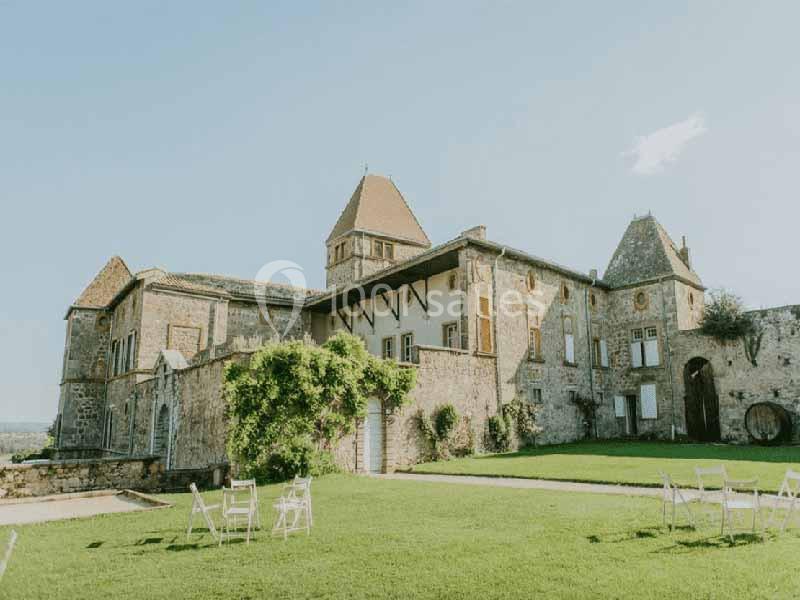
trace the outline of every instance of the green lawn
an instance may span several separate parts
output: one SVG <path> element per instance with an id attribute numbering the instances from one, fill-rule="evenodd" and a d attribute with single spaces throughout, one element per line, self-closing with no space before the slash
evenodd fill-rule
<path id="1" fill-rule="evenodd" d="M 175 508 L 18 527 L 20 541 L 0 586 L 1 598 L 27 599 L 158 598 L 349 598 L 678 598 L 791 598 L 797 593 L 800 538 L 797 530 L 759 542 L 743 534 L 734 545 L 718 537 L 716 528 L 709 525 L 696 532 L 684 528 L 672 536 L 660 527 L 660 502 L 653 499 L 373 479 L 339 475 L 323 478 L 314 484 L 315 524 L 311 537 L 296 535 L 285 542 L 261 532 L 250 547 L 238 542 L 217 549 L 204 534 L 186 542 L 184 529 L 191 498 L 188 494 L 165 496 L 176 503 Z M 263 516 L 270 518 L 270 501 L 279 491 L 271 486 L 260 488 Z M 206 498 L 216 501 L 220 492 L 210 492 Z M 8 528 L 1 528 L 0 539 L 7 539 Z"/>
<path id="2" fill-rule="evenodd" d="M 426 473 L 513 477 L 643 485 L 660 485 L 659 470 L 667 471 L 679 485 L 696 487 L 694 467 L 724 464 L 731 478 L 742 479 L 757 477 L 762 489 L 777 491 L 788 467 L 800 471 L 800 446 L 769 447 L 622 441 L 618 442 L 587 442 L 530 449 L 514 453 L 481 456 L 416 465 L 412 472 Z"/>

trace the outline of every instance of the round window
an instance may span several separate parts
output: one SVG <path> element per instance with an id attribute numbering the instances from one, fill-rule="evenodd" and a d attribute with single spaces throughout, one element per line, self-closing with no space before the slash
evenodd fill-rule
<path id="1" fill-rule="evenodd" d="M 636 308 L 640 310 L 645 309 L 648 304 L 648 296 L 644 291 L 640 291 L 635 294 L 634 299 L 634 303 Z"/>

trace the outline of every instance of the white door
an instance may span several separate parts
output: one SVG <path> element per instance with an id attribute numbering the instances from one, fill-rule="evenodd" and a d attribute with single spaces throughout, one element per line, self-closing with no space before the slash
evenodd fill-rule
<path id="1" fill-rule="evenodd" d="M 380 401 L 374 400 L 370 400 L 368 404 L 367 418 L 365 424 L 364 441 L 365 439 L 364 455 L 365 465 L 368 472 L 373 473 L 379 473 L 382 471 L 383 453 L 383 418 Z"/>

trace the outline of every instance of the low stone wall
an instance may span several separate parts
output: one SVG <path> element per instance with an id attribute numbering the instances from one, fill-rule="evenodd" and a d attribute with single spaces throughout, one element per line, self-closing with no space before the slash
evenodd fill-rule
<path id="1" fill-rule="evenodd" d="M 228 465 L 213 465 L 200 469 L 182 469 L 166 471 L 159 457 L 117 458 L 51 461 L 0 466 L 0 498 L 20 498 L 105 489 L 129 489 L 147 492 L 186 491 L 191 482 L 196 482 L 199 487 L 220 487 L 228 474 Z"/>

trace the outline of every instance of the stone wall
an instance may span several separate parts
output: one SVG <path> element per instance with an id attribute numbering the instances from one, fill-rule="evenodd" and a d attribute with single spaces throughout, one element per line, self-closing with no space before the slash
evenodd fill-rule
<path id="1" fill-rule="evenodd" d="M 220 486 L 227 475 L 227 465 L 205 465 L 203 469 L 166 471 L 162 462 L 153 457 L 140 458 L 123 458 L 52 461 L 32 464 L 0 465 L 0 498 L 19 498 L 106 489 L 129 489 L 148 492 L 187 490 L 190 482 L 197 482 L 200 487 Z"/>
<path id="2" fill-rule="evenodd" d="M 110 316 L 107 311 L 101 310 L 72 308 L 68 317 L 61 388 L 59 396 L 58 431 L 58 444 L 65 448 L 80 448 L 99 447 L 102 435 L 103 409 L 105 401 L 104 386 L 110 335 Z"/>
<path id="3" fill-rule="evenodd" d="M 744 421 L 745 412 L 753 403 L 767 401 L 779 404 L 790 413 L 793 423 L 793 441 L 800 441 L 800 307 L 791 306 L 758 311 L 752 313 L 764 333 L 754 366 L 746 355 L 743 340 L 721 343 L 696 331 L 683 332 L 673 340 L 674 374 L 676 394 L 676 417 L 679 433 L 686 433 L 685 406 L 686 396 L 683 371 L 690 359 L 700 356 L 711 362 L 717 394 L 719 398 L 721 434 L 723 441 L 746 443 L 748 439 Z"/>

